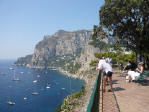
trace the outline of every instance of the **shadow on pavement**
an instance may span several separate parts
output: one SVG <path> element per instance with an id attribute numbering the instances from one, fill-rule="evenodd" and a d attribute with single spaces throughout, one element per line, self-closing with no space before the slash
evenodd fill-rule
<path id="1" fill-rule="evenodd" d="M 149 86 L 149 80 L 140 80 L 135 83 L 138 83 L 142 86 Z"/>
<path id="2" fill-rule="evenodd" d="M 119 81 L 117 80 L 113 80 L 112 83 L 114 84 L 119 84 L 117 82 Z"/>
<path id="3" fill-rule="evenodd" d="M 119 87 L 113 88 L 114 91 L 121 91 L 126 89 Z"/>

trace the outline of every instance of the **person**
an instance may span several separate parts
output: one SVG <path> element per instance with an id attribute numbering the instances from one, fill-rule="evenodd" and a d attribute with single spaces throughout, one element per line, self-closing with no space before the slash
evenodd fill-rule
<path id="1" fill-rule="evenodd" d="M 128 60 L 128 61 L 125 67 L 124 66 L 124 70 L 128 70 L 131 69 L 131 61 Z"/>
<path id="2" fill-rule="evenodd" d="M 146 60 L 147 70 L 149 70 L 149 58 L 148 56 Z"/>
<path id="3" fill-rule="evenodd" d="M 128 76 L 129 82 L 136 80 L 136 78 L 138 78 L 139 77 L 142 72 L 143 74 L 143 68 L 144 70 L 143 66 L 143 62 L 139 62 L 138 69 L 137 67 L 135 71 L 130 71 L 128 72 Z"/>
<path id="4" fill-rule="evenodd" d="M 137 67 L 137 65 L 133 59 L 131 62 L 131 68 L 130 66 L 131 71 L 135 71 L 135 70 Z"/>
<path id="5" fill-rule="evenodd" d="M 121 72 L 123 69 L 123 64 L 120 60 L 119 65 L 119 71 Z"/>
<path id="6" fill-rule="evenodd" d="M 113 74 L 112 66 L 104 60 L 99 58 L 97 58 L 99 62 L 97 68 L 96 66 L 96 70 L 99 70 L 97 69 L 105 71 L 104 72 L 103 77 L 104 75 L 104 82 L 103 80 L 104 83 L 103 88 L 103 92 L 105 92 L 106 90 L 106 83 L 109 78 L 110 84 L 110 89 L 107 91 L 111 92 L 112 92 L 112 87 L 113 89 L 112 84 L 112 72 Z"/>
<path id="7" fill-rule="evenodd" d="M 141 60 L 142 63 L 143 61 L 143 66 L 145 70 L 145 59 L 144 55 L 142 55 Z"/>

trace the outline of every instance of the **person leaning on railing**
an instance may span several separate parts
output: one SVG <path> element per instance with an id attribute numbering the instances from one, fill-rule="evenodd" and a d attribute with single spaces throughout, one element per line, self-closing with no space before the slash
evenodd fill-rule
<path id="1" fill-rule="evenodd" d="M 96 66 L 96 70 L 99 70 L 97 69 L 105 71 L 104 72 L 103 77 L 104 75 L 104 79 L 103 92 L 105 92 L 106 90 L 106 83 L 109 77 L 110 85 L 111 88 L 107 91 L 111 92 L 112 92 L 112 75 L 113 71 L 112 70 L 112 66 L 103 59 L 99 58 L 96 59 L 99 61 L 97 68 Z"/>

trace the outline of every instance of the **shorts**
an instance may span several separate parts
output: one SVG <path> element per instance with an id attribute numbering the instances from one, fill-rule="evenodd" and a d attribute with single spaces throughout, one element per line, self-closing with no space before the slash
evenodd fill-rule
<path id="1" fill-rule="evenodd" d="M 104 71 L 103 76 L 111 77 L 113 72 L 109 71 L 107 73 L 105 72 Z"/>

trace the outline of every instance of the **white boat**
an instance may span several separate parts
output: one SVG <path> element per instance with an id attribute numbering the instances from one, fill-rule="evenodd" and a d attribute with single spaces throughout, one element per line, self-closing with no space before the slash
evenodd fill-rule
<path id="1" fill-rule="evenodd" d="M 20 72 L 22 74 L 25 72 Z"/>
<path id="2" fill-rule="evenodd" d="M 8 101 L 7 103 L 10 105 L 15 105 L 15 102 Z"/>
<path id="3" fill-rule="evenodd" d="M 49 89 L 50 88 L 50 84 L 48 83 L 47 82 L 47 87 L 45 88 Z"/>
<path id="4" fill-rule="evenodd" d="M 20 81 L 20 80 L 17 76 L 16 78 L 15 71 L 14 69 L 13 79 L 11 80 L 16 81 Z"/>
<path id="5" fill-rule="evenodd" d="M 18 78 L 14 78 L 11 80 L 16 81 L 20 81 L 20 79 Z"/>
<path id="6" fill-rule="evenodd" d="M 64 90 L 66 89 L 64 88 L 60 88 Z"/>
<path id="7" fill-rule="evenodd" d="M 9 68 L 10 70 L 14 70 L 14 68 Z"/>
<path id="8" fill-rule="evenodd" d="M 36 92 L 33 92 L 32 95 L 38 95 L 40 93 Z"/>
<path id="9" fill-rule="evenodd" d="M 38 81 L 36 80 L 32 81 L 35 83 Z"/>
<path id="10" fill-rule="evenodd" d="M 37 75 L 38 79 L 40 76 L 41 75 Z"/>
<path id="11" fill-rule="evenodd" d="M 49 86 L 45 87 L 48 89 L 51 87 Z"/>
<path id="12" fill-rule="evenodd" d="M 24 96 L 24 100 L 27 100 L 26 96 L 25 98 Z"/>

